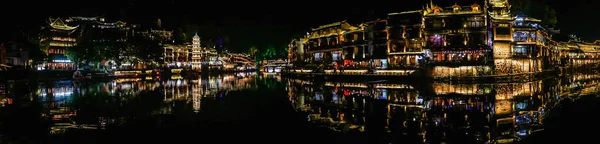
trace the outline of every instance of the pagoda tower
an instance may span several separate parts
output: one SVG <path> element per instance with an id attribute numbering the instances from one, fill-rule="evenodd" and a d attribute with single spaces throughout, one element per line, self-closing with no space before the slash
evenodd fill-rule
<path id="1" fill-rule="evenodd" d="M 513 40 L 512 34 L 512 30 L 513 18 L 510 12 L 510 6 L 507 0 L 488 0 L 486 6 L 490 17 L 490 21 L 492 26 L 490 30 L 490 38 L 492 41 L 494 56 L 495 60 L 504 59 L 510 57 L 511 49 L 510 45 Z"/>
<path id="2" fill-rule="evenodd" d="M 509 19 L 511 18 L 511 14 L 510 9 L 511 7 L 508 1 L 509 0 L 489 0 L 488 6 L 489 14 L 490 15 L 492 19 Z"/>
<path id="3" fill-rule="evenodd" d="M 192 69 L 197 69 L 198 71 L 201 67 L 201 58 L 202 60 L 201 53 L 201 43 L 200 38 L 196 33 L 194 37 L 193 36 L 192 45 Z"/>

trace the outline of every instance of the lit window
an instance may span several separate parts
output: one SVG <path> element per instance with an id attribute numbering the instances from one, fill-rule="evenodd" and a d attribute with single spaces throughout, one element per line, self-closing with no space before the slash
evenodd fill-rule
<path id="1" fill-rule="evenodd" d="M 443 46 L 444 40 L 442 36 L 438 35 L 433 35 L 435 36 L 431 36 L 429 39 L 430 45 L 433 46 Z"/>
<path id="2" fill-rule="evenodd" d="M 459 12 L 461 10 L 461 6 L 459 6 L 459 5 L 455 3 L 456 4 L 452 6 L 454 12 Z"/>
<path id="3" fill-rule="evenodd" d="M 479 12 L 480 10 L 480 6 L 477 4 L 473 4 L 471 7 L 473 12 Z"/>

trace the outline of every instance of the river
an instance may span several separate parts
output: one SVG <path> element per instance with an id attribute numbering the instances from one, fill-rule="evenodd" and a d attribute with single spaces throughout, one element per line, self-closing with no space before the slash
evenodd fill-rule
<path id="1" fill-rule="evenodd" d="M 276 75 L 259 74 L 250 72 L 200 77 L 192 80 L 175 77 L 155 77 L 118 79 L 110 81 L 78 82 L 68 80 L 54 81 L 0 82 L 0 143 L 103 143 L 156 142 L 181 143 L 189 141 L 207 142 L 218 141 L 222 143 L 246 141 L 289 143 L 441 143 L 485 143 L 489 142 L 504 143 L 519 141 L 536 132 L 545 130 L 542 123 L 546 112 L 564 98 L 597 93 L 598 75 L 582 73 L 523 83 L 488 83 L 482 84 L 421 83 L 378 81 L 371 82 L 357 81 L 330 81 L 286 78 Z"/>

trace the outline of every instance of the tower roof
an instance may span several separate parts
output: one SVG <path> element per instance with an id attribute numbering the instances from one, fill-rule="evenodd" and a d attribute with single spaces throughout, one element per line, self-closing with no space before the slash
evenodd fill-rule
<path id="1" fill-rule="evenodd" d="M 195 35 L 193 38 L 199 38 L 199 37 L 196 32 Z"/>
<path id="2" fill-rule="evenodd" d="M 50 18 L 49 21 L 50 19 L 50 26 L 56 29 L 65 30 L 73 30 L 77 28 L 79 27 L 77 26 L 69 26 L 65 23 L 64 22 L 62 19 L 58 18 L 54 19 Z"/>

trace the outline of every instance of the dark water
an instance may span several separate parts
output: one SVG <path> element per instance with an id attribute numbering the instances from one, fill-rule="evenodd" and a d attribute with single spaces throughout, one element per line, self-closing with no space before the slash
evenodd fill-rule
<path id="1" fill-rule="evenodd" d="M 70 81 L 32 82 L 4 82 L 0 84 L 0 143 L 160 143 L 245 143 L 255 142 L 280 143 L 488 143 L 500 143 L 524 141 L 538 141 L 537 137 L 548 128 L 560 130 L 568 118 L 548 111 L 559 111 L 563 113 L 578 112 L 596 108 L 596 98 L 586 98 L 589 107 L 572 108 L 583 96 L 596 94 L 599 77 L 592 74 L 580 74 L 523 83 L 482 84 L 418 83 L 380 81 L 368 82 L 328 81 L 284 78 L 277 76 L 252 73 L 240 73 L 206 77 L 194 80 L 154 77 L 134 79 L 119 79 L 108 82 L 76 82 Z M 573 110 L 563 110 L 554 107 L 568 107 Z"/>

